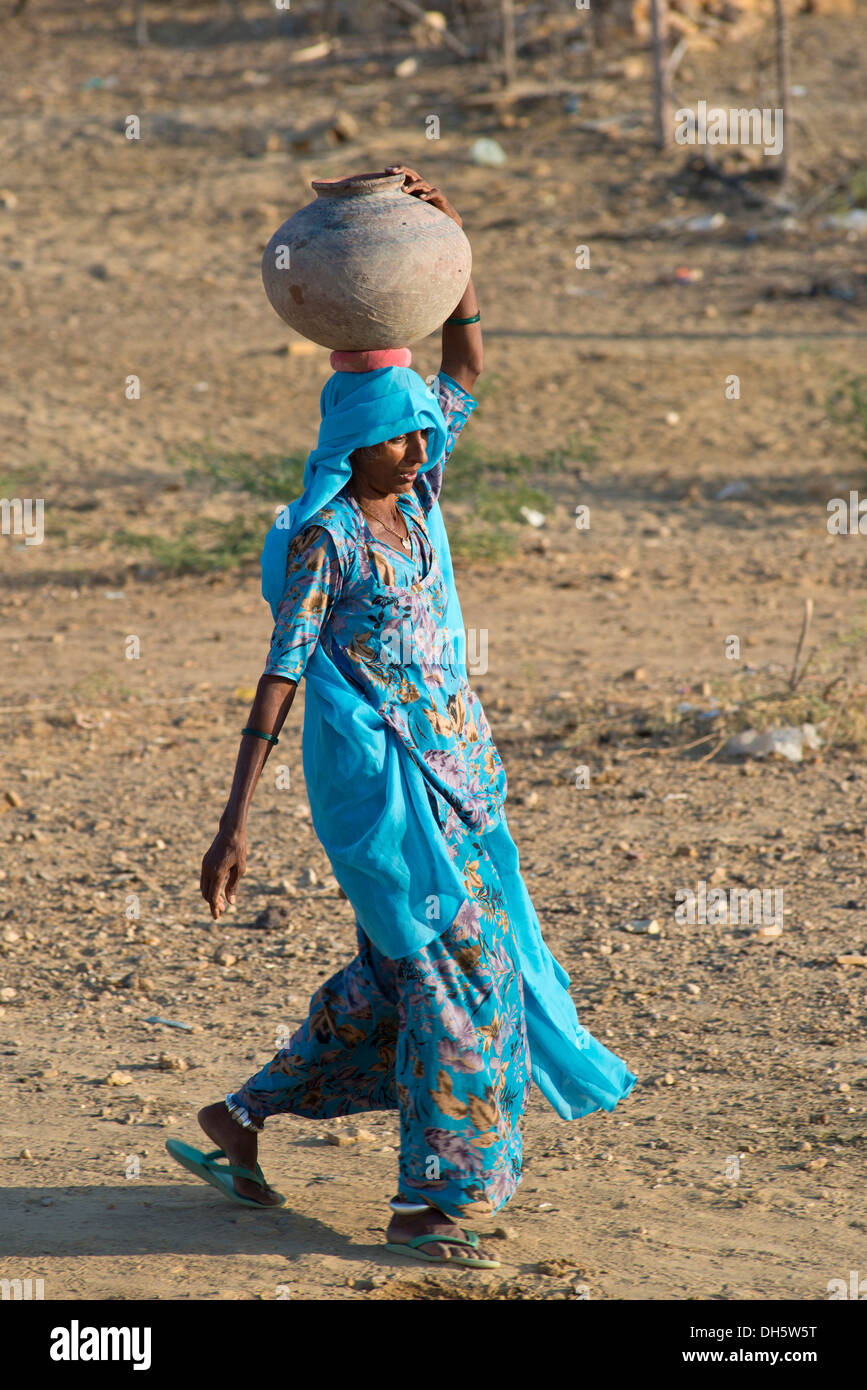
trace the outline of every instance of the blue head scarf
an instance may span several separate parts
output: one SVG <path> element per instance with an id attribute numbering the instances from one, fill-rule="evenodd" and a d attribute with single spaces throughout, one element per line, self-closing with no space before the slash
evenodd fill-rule
<path id="1" fill-rule="evenodd" d="M 437 397 L 413 369 L 402 367 L 386 367 L 363 373 L 335 372 L 326 383 L 320 395 L 321 421 L 317 445 L 306 460 L 303 495 L 283 510 L 266 538 L 262 559 L 262 591 L 275 616 L 285 589 L 286 564 L 289 542 L 317 512 L 339 493 L 352 476 L 350 454 L 357 448 L 376 444 L 415 430 L 427 430 L 427 461 L 419 471 L 427 471 L 441 460 L 446 446 L 446 423 Z M 447 618 L 451 632 L 463 631 L 446 534 L 437 504 L 429 517 L 432 540 L 445 578 L 450 600 Z"/>
<path id="2" fill-rule="evenodd" d="M 466 898 L 463 880 L 446 847 L 421 772 L 391 728 L 316 643 L 305 668 L 303 766 L 314 828 L 365 934 L 385 957 L 400 958 L 425 947 L 450 925 Z M 306 461 L 303 494 L 282 510 L 266 538 L 262 559 L 262 591 L 275 616 L 284 593 L 289 542 L 351 479 L 351 452 L 413 430 L 429 430 L 425 471 L 441 462 L 446 442 L 446 425 L 437 397 L 410 368 L 387 367 L 364 373 L 335 373 L 322 389 L 319 440 Z M 567 976 L 546 945 L 519 870 L 518 854 L 504 819 L 484 839 L 505 891 L 523 975 L 527 1030 L 534 1080 L 561 1117 L 572 1119 L 600 1108 L 611 1110 L 637 1080 L 621 1061 L 579 1024 Z M 448 594 L 446 617 L 450 634 L 463 636 L 463 622 L 455 586 L 448 542 L 438 503 L 434 503 L 426 521 Z M 455 658 L 466 677 L 462 642 L 453 643 Z"/>

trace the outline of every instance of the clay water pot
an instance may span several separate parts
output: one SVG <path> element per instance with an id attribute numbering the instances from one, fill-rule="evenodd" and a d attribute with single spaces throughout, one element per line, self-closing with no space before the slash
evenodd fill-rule
<path id="1" fill-rule="evenodd" d="M 317 179 L 311 184 L 318 197 L 287 220 L 271 237 L 262 259 L 262 279 L 271 304 L 283 320 L 308 339 L 340 352 L 402 347 L 433 333 L 456 308 L 471 274 L 471 244 L 455 222 L 434 207 L 402 191 L 403 174 L 370 173 L 342 179 Z"/>

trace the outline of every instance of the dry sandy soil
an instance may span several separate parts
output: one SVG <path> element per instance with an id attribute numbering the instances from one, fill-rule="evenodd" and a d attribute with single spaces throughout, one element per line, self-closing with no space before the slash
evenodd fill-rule
<path id="1" fill-rule="evenodd" d="M 829 1280 L 866 1270 L 865 829 L 865 538 L 828 535 L 826 501 L 866 486 L 863 430 L 825 409 L 840 374 L 864 369 L 865 244 L 822 222 L 858 171 L 859 20 L 795 20 L 792 221 L 687 168 L 689 150 L 655 153 L 649 141 L 647 76 L 588 78 L 577 114 L 558 97 L 517 107 L 513 124 L 459 100 L 488 77 L 427 52 L 413 80 L 392 75 L 412 44 L 348 36 L 328 60 L 293 63 L 293 39 L 242 23 L 201 36 L 201 15 L 153 25 L 153 44 L 137 51 L 111 5 L 41 7 L 3 24 L 2 385 L 3 495 L 45 498 L 45 542 L 3 537 L 0 841 L 3 1277 L 44 1277 L 46 1299 L 424 1298 L 750 1299 L 827 1299 Z M 566 1125 L 534 1094 L 526 1120 L 525 1179 L 510 1207 L 479 1228 L 504 1264 L 491 1274 L 424 1269 L 381 1251 L 396 1162 L 396 1116 L 363 1117 L 372 1138 L 334 1146 L 345 1125 L 286 1120 L 268 1128 L 262 1165 L 290 1203 L 274 1215 L 236 1209 L 177 1169 L 163 1149 L 169 1135 L 196 1141 L 195 1110 L 246 1079 L 305 1014 L 310 992 L 352 954 L 353 922 L 311 829 L 300 764 L 300 709 L 280 745 L 291 788 L 263 780 L 250 822 L 251 860 L 236 912 L 215 926 L 198 896 L 199 863 L 215 828 L 271 628 L 253 567 L 175 576 L 121 539 L 128 529 L 171 539 L 187 513 L 225 523 L 267 516 L 261 500 L 186 477 L 180 451 L 306 452 L 313 442 L 327 353 L 292 351 L 260 288 L 258 260 L 270 230 L 309 197 L 309 179 L 402 160 L 443 186 L 466 220 L 486 331 L 488 374 L 464 447 L 536 461 L 553 453 L 543 529 L 504 523 L 515 548 L 495 561 L 463 559 L 458 576 L 467 626 L 488 631 L 488 667 L 477 680 L 510 776 L 510 823 L 549 944 L 569 971 L 580 1017 L 639 1074 L 637 1088 L 616 1111 Z M 677 77 L 683 101 L 772 102 L 770 33 L 687 56 Z M 785 930 L 770 938 L 752 924 L 692 926 L 674 919 L 675 893 L 699 883 L 783 890 Z M 707 729 L 816 719 L 822 744 L 800 764 L 730 758 Z M 284 137 L 339 110 L 355 116 L 359 133 L 344 146 L 291 153 Z M 786 693 L 806 597 L 815 604 L 806 650 L 820 646 L 794 696 Z M 477 135 L 497 138 L 509 162 L 486 170 L 468 157 Z M 657 229 L 661 221 L 720 213 L 726 220 L 709 232 Z M 544 51 L 524 67 L 536 82 L 562 72 Z M 594 132 L 580 123 L 634 112 L 646 119 Z M 418 369 L 436 370 L 437 343 L 417 347 Z M 424 115 L 441 114 L 441 140 L 425 140 Z M 621 37 L 599 63 L 636 56 Z M 141 115 L 142 139 L 123 137 L 127 114 Z M 653 918 L 658 935 L 623 930 L 632 920 Z M 574 268 L 576 244 L 591 246 L 591 269 Z M 140 376 L 141 400 L 123 399 L 127 375 Z M 590 506 L 590 530 L 575 529 L 575 506 Z M 191 1033 L 145 1020 L 154 1015 L 191 1024 Z M 725 399 L 728 375 L 740 376 L 740 399 Z M 446 520 L 472 524 L 466 500 Z M 703 275 L 677 284 L 679 266 Z"/>

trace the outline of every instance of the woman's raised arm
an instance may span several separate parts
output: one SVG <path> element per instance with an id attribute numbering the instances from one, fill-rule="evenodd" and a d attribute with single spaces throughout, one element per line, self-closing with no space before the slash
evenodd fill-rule
<path id="1" fill-rule="evenodd" d="M 462 297 L 442 327 L 442 354 L 441 369 L 467 391 L 471 391 L 483 368 L 483 342 L 480 322 L 476 318 L 479 308 L 471 278 Z M 431 204 L 462 227 L 462 219 L 442 191 L 423 180 L 418 173 L 407 166 L 388 166 L 386 173 L 404 173 L 403 191 Z M 461 319 L 476 319 L 470 323 L 454 322 Z"/>

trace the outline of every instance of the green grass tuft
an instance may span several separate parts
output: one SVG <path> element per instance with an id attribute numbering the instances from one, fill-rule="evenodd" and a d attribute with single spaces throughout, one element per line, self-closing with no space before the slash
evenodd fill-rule
<path id="1" fill-rule="evenodd" d="M 867 376 L 843 372 L 835 373 L 833 387 L 827 398 L 827 411 L 830 419 L 843 428 L 862 457 L 867 459 Z"/>

